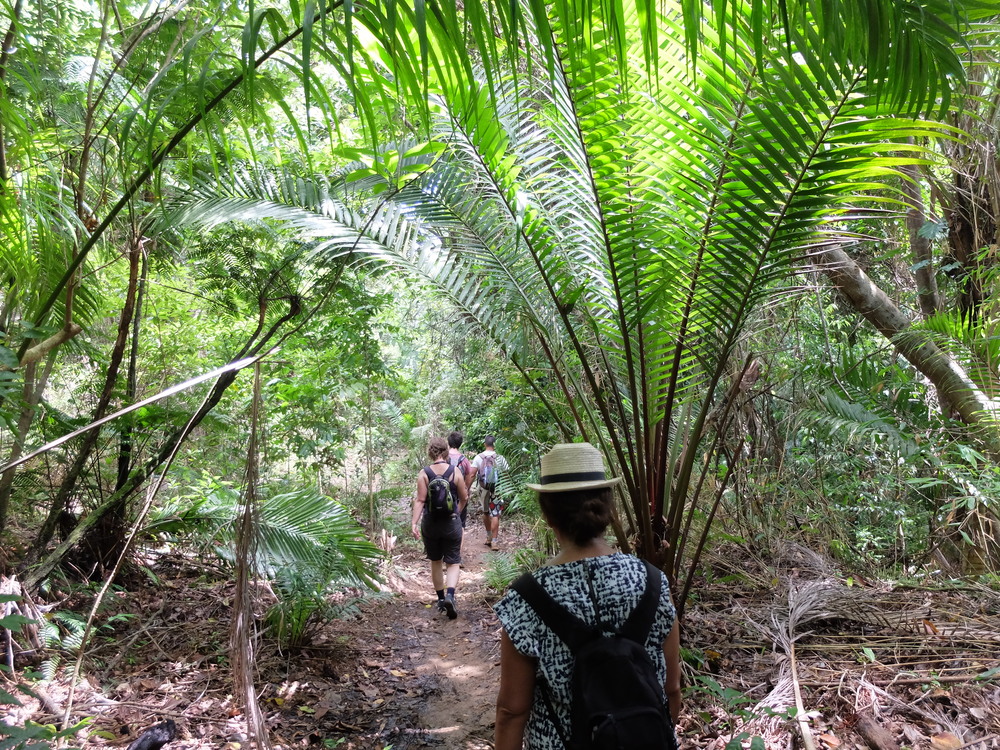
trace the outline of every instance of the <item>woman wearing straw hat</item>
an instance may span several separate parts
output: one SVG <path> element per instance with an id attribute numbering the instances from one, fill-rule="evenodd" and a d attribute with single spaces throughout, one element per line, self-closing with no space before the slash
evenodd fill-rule
<path id="1" fill-rule="evenodd" d="M 647 584 L 647 566 L 638 558 L 615 551 L 603 538 L 613 513 L 612 487 L 620 480 L 606 477 L 603 459 L 599 451 L 589 443 L 557 444 L 541 460 L 541 482 L 527 485 L 538 492 L 543 517 L 554 532 L 561 552 L 531 576 L 554 602 L 589 625 L 599 625 L 605 632 L 618 631 L 639 606 Z M 503 627 L 501 641 L 501 677 L 497 704 L 495 750 L 563 750 L 567 745 L 571 720 L 573 653 L 518 591 L 512 590 L 494 607 Z M 654 666 L 674 723 L 678 717 L 680 706 L 679 635 L 666 577 L 660 571 L 660 593 L 644 647 Z"/>

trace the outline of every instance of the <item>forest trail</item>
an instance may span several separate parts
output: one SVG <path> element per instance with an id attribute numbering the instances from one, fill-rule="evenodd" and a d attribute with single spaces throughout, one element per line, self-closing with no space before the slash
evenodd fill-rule
<path id="1" fill-rule="evenodd" d="M 382 748 L 391 744 L 393 750 L 421 747 L 437 747 L 452 750 L 480 750 L 492 747 L 495 701 L 499 683 L 499 629 L 490 604 L 497 598 L 483 580 L 490 556 L 498 554 L 485 545 L 486 536 L 480 516 L 469 516 L 463 544 L 463 565 L 457 593 L 458 619 L 451 621 L 438 612 L 429 569 L 420 544 L 411 540 L 397 539 L 386 583 L 395 596 L 372 599 L 362 604 L 360 617 L 351 622 L 330 623 L 342 636 L 350 635 L 348 643 L 355 654 L 362 679 L 374 676 L 372 688 L 360 694 L 371 697 L 370 720 L 353 725 L 359 732 L 342 734 L 344 748 Z M 341 707 L 354 716 L 364 716 L 364 704 Z M 389 684 L 383 679 L 386 674 L 397 680 Z"/>
<path id="2" fill-rule="evenodd" d="M 406 750 L 431 747 L 446 750 L 487 750 L 492 747 L 495 701 L 499 683 L 499 624 L 490 606 L 498 597 L 484 582 L 491 556 L 505 554 L 487 548 L 481 518 L 469 516 L 463 548 L 463 566 L 457 597 L 459 616 L 455 621 L 438 612 L 422 544 L 410 537 L 398 538 L 383 569 L 384 588 L 381 593 L 347 591 L 330 598 L 337 616 L 312 620 L 303 646 L 279 649 L 271 636 L 259 641 L 255 650 L 256 684 L 272 747 L 279 749 Z M 109 634 L 103 646 L 92 647 L 87 669 L 91 676 L 77 687 L 74 716 L 93 720 L 87 737 L 76 739 L 86 748 L 124 748 L 155 721 L 176 720 L 178 735 L 165 750 L 250 750 L 243 713 L 233 696 L 229 668 L 228 632 L 234 588 L 231 579 L 216 577 L 217 567 L 174 556 L 157 561 L 158 587 L 139 577 L 111 603 L 114 609 L 135 613 L 116 635 Z M 62 678 L 45 684 L 52 704 L 65 705 L 69 683 Z M 49 711 L 30 698 L 12 719 L 43 718 Z M 401 500 L 388 526 L 409 530 L 407 497 Z M 508 534 L 511 552 L 521 541 Z"/>

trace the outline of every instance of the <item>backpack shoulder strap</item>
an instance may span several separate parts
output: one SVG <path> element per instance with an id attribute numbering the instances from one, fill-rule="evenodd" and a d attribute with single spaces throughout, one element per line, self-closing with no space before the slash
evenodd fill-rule
<path id="1" fill-rule="evenodd" d="M 455 470 L 455 466 L 450 464 L 445 471 L 440 475 L 447 481 L 451 482 L 453 478 Z"/>
<path id="2" fill-rule="evenodd" d="M 647 561 L 643 561 L 646 569 L 646 586 L 638 604 L 619 631 L 619 635 L 644 645 L 654 622 L 660 598 L 662 578 L 660 570 Z"/>
<path id="3" fill-rule="evenodd" d="M 423 470 L 427 476 L 429 482 L 436 478 L 437 476 L 433 471 L 430 466 L 426 466 Z"/>
<path id="4" fill-rule="evenodd" d="M 574 654 L 584 645 L 600 634 L 599 630 L 588 624 L 559 604 L 553 599 L 530 573 L 525 573 L 511 584 L 511 589 L 520 594 L 541 619 L 567 646 Z"/>

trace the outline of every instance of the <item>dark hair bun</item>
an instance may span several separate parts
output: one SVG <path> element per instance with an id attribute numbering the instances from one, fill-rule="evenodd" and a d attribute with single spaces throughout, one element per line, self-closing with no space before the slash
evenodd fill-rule
<path id="1" fill-rule="evenodd" d="M 582 546 L 597 537 L 602 535 L 612 520 L 612 492 L 610 488 L 599 488 L 572 492 L 547 493 L 543 492 L 539 493 L 540 506 L 550 524 L 571 538 L 575 544 Z"/>

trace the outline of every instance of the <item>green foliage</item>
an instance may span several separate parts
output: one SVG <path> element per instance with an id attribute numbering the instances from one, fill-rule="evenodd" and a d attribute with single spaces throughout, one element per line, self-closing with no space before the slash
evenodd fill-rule
<path id="1" fill-rule="evenodd" d="M 363 530 L 351 517 L 347 509 L 335 500 L 310 490 L 264 493 L 256 518 L 255 568 L 273 581 L 273 590 L 279 600 L 267 611 L 266 618 L 279 642 L 288 647 L 298 647 L 308 639 L 309 629 L 318 619 L 344 615 L 352 605 L 333 606 L 327 598 L 335 586 L 360 585 L 375 588 L 377 566 L 383 555 L 382 551 L 368 541 Z M 177 497 L 150 517 L 147 533 L 167 534 L 177 539 L 195 540 L 212 547 L 223 560 L 234 561 L 235 525 L 242 503 L 239 492 L 207 475 L 191 492 Z"/>
<path id="2" fill-rule="evenodd" d="M 536 514 L 532 494 L 523 490 L 548 444 L 584 436 L 600 446 L 626 487 L 619 542 L 645 553 L 698 557 L 681 536 L 712 523 L 708 489 L 729 480 L 743 456 L 721 416 L 741 346 L 774 288 L 818 241 L 845 242 L 828 221 L 874 202 L 894 202 L 900 164 L 928 165 L 936 124 L 892 116 L 950 104 L 948 83 L 962 81 L 960 11 L 978 19 L 978 4 L 876 2 L 872 5 L 803 2 L 738 6 L 655 8 L 645 2 L 579 6 L 472 1 L 457 13 L 425 14 L 400 3 L 343 6 L 315 17 L 316 4 L 274 6 L 248 19 L 245 6 L 119 8 L 115 22 L 138 33 L 114 36 L 104 7 L 57 2 L 51 14 L 28 14 L 15 25 L 0 116 L 7 169 L 0 204 L 0 262 L 8 279 L 0 364 L 11 370 L 26 346 L 57 331 L 65 314 L 87 329 L 52 361 L 54 389 L 29 432 L 5 441 L 20 447 L 87 423 L 109 365 L 107 350 L 127 286 L 119 238 L 139 238 L 151 258 L 144 318 L 135 324 L 137 391 L 112 393 L 115 405 L 216 366 L 301 308 L 266 367 L 266 483 L 288 478 L 295 486 L 346 487 L 351 509 L 374 524 L 399 494 L 378 487 L 410 486 L 427 436 L 461 428 L 473 449 L 491 432 L 513 467 L 502 490 L 511 513 Z M 847 382 L 867 359 L 885 359 L 869 345 L 830 375 L 848 387 L 811 390 L 812 424 L 783 425 L 790 474 L 746 483 L 795 500 L 805 524 L 852 556 L 879 555 L 902 539 L 901 561 L 922 548 L 928 518 L 972 533 L 952 509 L 974 510 L 995 494 L 998 479 L 966 445 L 928 438 L 943 426 L 916 419 L 928 400 L 909 374 L 894 373 L 883 390 Z M 352 546 L 356 529 L 331 517 L 309 530 L 296 505 L 327 513 L 314 494 L 274 491 L 261 509 L 261 569 L 301 574 L 289 591 L 322 592 L 325 580 L 370 581 L 371 552 Z M 207 456 L 224 486 L 158 510 L 150 530 L 187 535 L 230 555 L 235 494 L 224 485 L 242 475 L 249 388 L 238 380 L 178 460 L 182 476 L 200 471 Z M 202 393 L 191 392 L 145 408 L 109 426 L 75 496 L 91 511 L 118 482 L 115 451 L 134 450 L 132 467 L 150 459 L 198 407 Z M 959 352 L 977 384 L 995 387 L 996 342 L 943 315 L 920 333 Z M 0 373 L 0 420 L 13 431 L 23 408 L 24 370 Z M 27 522 L 51 487 L 31 469 L 18 475 L 12 508 Z M 147 219 L 163 195 L 184 196 L 159 222 Z M 757 516 L 781 528 L 780 503 L 759 502 Z M 404 127 L 422 117 L 429 130 L 410 141 Z M 840 540 L 832 518 L 856 521 Z M 73 451 L 49 457 L 71 465 Z M 682 561 L 663 560 L 676 577 Z M 722 497 L 732 509 L 741 492 Z"/>
<path id="3" fill-rule="evenodd" d="M 484 581 L 489 588 L 498 593 L 506 591 L 512 581 L 520 575 L 523 569 L 513 554 L 502 552 L 489 555 L 488 564 L 483 574 Z"/>
<path id="4" fill-rule="evenodd" d="M 81 646 L 86 624 L 86 618 L 79 613 L 67 610 L 54 610 L 48 618 L 40 625 L 39 634 L 47 647 L 60 649 L 73 653 L 78 652 Z"/>
<path id="5" fill-rule="evenodd" d="M 274 589 L 279 601 L 268 609 L 264 619 L 273 629 L 274 636 L 281 645 L 292 648 L 300 647 L 308 641 L 311 628 L 322 624 L 321 620 L 344 618 L 356 615 L 359 611 L 354 598 L 335 605 L 328 600 L 328 588 L 315 578 L 292 571 L 277 571 Z"/>
<path id="6" fill-rule="evenodd" d="M 90 723 L 90 719 L 83 720 L 65 729 L 61 730 L 53 724 L 39 724 L 28 720 L 24 726 L 11 725 L 0 719 L 0 750 L 50 750 L 57 747 L 64 747 L 62 743 L 72 738 Z M 65 750 L 75 750 L 71 746 Z"/>
<path id="7" fill-rule="evenodd" d="M 339 502 L 311 490 L 268 492 L 265 487 L 257 513 L 256 570 L 273 577 L 293 573 L 321 589 L 334 582 L 375 586 L 376 568 L 383 552 L 367 540 L 362 529 Z M 225 560 L 234 560 L 235 521 L 241 510 L 241 495 L 230 487 L 207 476 L 206 481 L 194 489 L 194 493 L 179 496 L 151 515 L 147 529 L 148 533 L 168 533 L 178 536 L 192 536 L 209 545 Z"/>
<path id="8" fill-rule="evenodd" d="M 711 698 L 721 706 L 726 714 L 726 719 L 719 725 L 707 711 L 702 718 L 706 721 L 711 721 L 722 730 L 731 733 L 731 737 L 725 746 L 727 750 L 742 750 L 744 742 L 749 739 L 751 750 L 764 750 L 764 741 L 760 736 L 751 737 L 748 733 L 735 731 L 739 724 L 759 716 L 747 707 L 755 701 L 734 688 L 722 686 L 715 678 L 697 674 L 687 692 L 696 692 Z M 780 715 L 786 718 L 793 717 L 796 709 L 792 708 L 785 712 L 777 715 L 773 710 L 766 710 L 761 713 L 770 716 Z"/>
<path id="9" fill-rule="evenodd" d="M 23 726 L 13 725 L 0 718 L 0 750 L 50 750 L 56 747 L 62 747 L 64 741 L 70 739 L 89 724 L 91 720 L 87 718 L 61 731 L 54 725 L 43 725 L 28 720 Z M 0 630 L 19 631 L 23 626 L 34 624 L 35 621 L 18 614 L 8 614 L 0 617 Z M 20 702 L 17 697 L 0 688 L 0 705 L 20 706 Z M 0 603 L 8 603 L 20 601 L 20 596 L 4 594 L 0 596 Z M 30 688 L 18 682 L 14 688 L 25 695 L 34 696 Z M 0 665 L 0 671 L 9 672 L 8 665 Z"/>
<path id="10" fill-rule="evenodd" d="M 487 567 L 483 574 L 485 582 L 490 589 L 499 594 L 504 593 L 512 582 L 522 573 L 533 571 L 542 565 L 546 557 L 542 552 L 529 547 L 518 549 L 515 553 L 499 552 L 489 554 Z"/>

